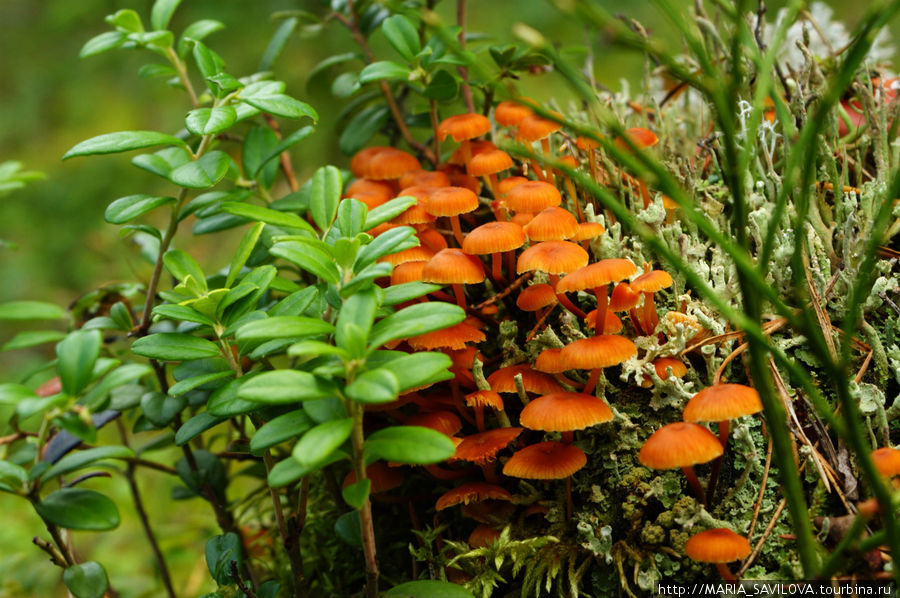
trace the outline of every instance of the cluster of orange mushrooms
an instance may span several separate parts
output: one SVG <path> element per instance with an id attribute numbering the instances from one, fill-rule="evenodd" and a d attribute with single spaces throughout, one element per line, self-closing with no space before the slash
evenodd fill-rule
<path id="1" fill-rule="evenodd" d="M 571 477 L 588 463 L 586 454 L 573 443 L 575 432 L 613 420 L 614 410 L 594 393 L 603 371 L 638 356 L 638 348 L 628 335 L 665 337 L 653 295 L 673 285 L 672 276 L 645 263 L 642 272 L 628 259 L 592 259 L 590 242 L 605 232 L 569 178 L 533 161 L 517 161 L 483 137 L 492 133 L 492 121 L 479 114 L 460 114 L 441 121 L 436 131 L 439 140 L 459 143 L 449 159 L 434 170 L 423 170 L 416 157 L 393 147 L 373 147 L 362 150 L 352 158 L 351 169 L 356 178 L 344 193 L 374 208 L 397 196 L 413 196 L 418 203 L 372 232 L 377 235 L 395 226 L 414 226 L 420 245 L 382 258 L 393 265 L 390 285 L 418 281 L 450 286 L 453 295 L 439 291 L 419 300 L 453 301 L 467 312 L 467 320 L 453 327 L 404 340 L 396 349 L 443 351 L 454 361 L 450 382 L 409 393 L 382 410 L 403 424 L 427 426 L 451 437 L 458 444 L 454 457 L 445 464 L 425 467 L 429 474 L 445 483 L 460 482 L 436 501 L 437 512 L 461 504 L 465 515 L 479 522 L 468 540 L 472 546 L 486 546 L 512 518 L 518 501 L 504 485 L 511 478 L 566 481 L 566 515 L 572 517 Z M 682 469 L 699 503 L 712 495 L 729 434 L 729 421 L 763 410 L 757 392 L 748 386 L 720 383 L 697 392 L 684 409 L 684 421 L 663 426 L 648 438 L 639 453 L 640 463 L 651 469 Z M 605 181 L 595 155 L 597 144 L 586 138 L 569 139 L 557 123 L 533 113 L 526 102 L 500 102 L 493 114 L 498 136 L 507 135 L 524 144 L 540 142 L 543 153 L 578 169 L 584 163 L 595 181 Z M 533 326 L 523 341 L 533 340 L 556 310 L 568 310 L 585 334 L 560 348 L 545 348 L 533 362 L 497 363 L 511 356 L 495 341 L 504 319 Z M 734 579 L 724 563 L 748 556 L 749 541 L 724 527 L 694 534 L 684 549 L 692 559 L 716 564 L 725 579 Z M 401 483 L 395 468 L 377 463 L 370 467 L 374 493 L 383 492 Z M 658 380 L 686 375 L 687 365 L 675 355 L 657 358 L 653 363 Z M 656 135 L 645 129 L 629 129 L 632 143 L 642 149 L 656 144 Z M 691 316 L 674 310 L 663 315 L 667 323 L 702 330 Z M 706 492 L 694 472 L 693 465 L 714 461 Z M 648 206 L 650 192 L 642 182 L 620 173 L 645 202 Z M 547 513 L 546 507 L 534 502 L 524 510 L 525 517 Z M 718 438 L 703 424 L 718 421 Z M 581 306 L 594 304 L 596 308 L 586 313 Z M 642 386 L 655 384 L 648 374 Z"/>

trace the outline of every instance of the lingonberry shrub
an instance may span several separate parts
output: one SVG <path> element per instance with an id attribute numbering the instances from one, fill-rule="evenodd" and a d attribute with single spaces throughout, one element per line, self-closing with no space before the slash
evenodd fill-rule
<path id="1" fill-rule="evenodd" d="M 685 42 L 682 54 L 668 50 L 636 23 L 612 18 L 593 2 L 560 3 L 558 8 L 608 40 L 645 53 L 646 89 L 634 95 L 603 90 L 541 32 L 517 25 L 522 45 L 475 44 L 465 30 L 465 0 L 458 0 L 458 25 L 447 25 L 427 6 L 336 2 L 323 14 L 286 12 L 256 74 L 232 73 L 204 39 L 217 25 L 202 20 L 177 37 L 167 29 L 178 0 L 156 0 L 147 31 L 139 14 L 125 9 L 107 18 L 113 28 L 84 45 L 85 57 L 120 47 L 148 51 L 159 60 L 146 68 L 184 90 L 192 108 L 172 130 L 105 133 L 74 146 L 63 158 L 142 150 L 131 162 L 172 184 L 172 195 L 131 194 L 110 203 L 105 219 L 140 237 L 156 263 L 150 282 L 88 299 L 70 330 L 22 332 L 7 348 L 55 343 L 55 356 L 41 376 L 0 386 L 0 402 L 10 406 L 1 443 L 0 490 L 19 496 L 37 512 L 50 539 L 35 538 L 78 598 L 112 594 L 105 567 L 74 550 L 72 530 L 112 531 L 121 511 L 104 491 L 106 468 L 125 477 L 167 595 L 179 596 L 135 480 L 144 467 L 165 471 L 181 483 L 170 499 L 208 502 L 220 530 L 206 541 L 205 559 L 218 596 L 380 595 L 392 596 L 603 595 L 652 591 L 659 581 L 735 577 L 798 579 L 900 576 L 888 563 L 899 542 L 891 478 L 900 472 L 895 426 L 899 357 L 896 303 L 897 161 L 894 81 L 870 50 L 897 5 L 874 5 L 850 36 L 819 6 L 804 13 L 796 3 L 767 24 L 764 3 L 720 3 L 714 16 L 697 3 L 690 18 L 665 0 L 657 1 Z M 307 182 L 297 180 L 289 151 L 311 133 L 318 114 L 268 71 L 294 31 L 321 32 L 330 26 L 348 29 L 360 51 L 329 57 L 308 75 L 347 102 L 338 125 L 347 164 L 319 166 Z M 516 94 L 515 79 L 551 69 L 583 100 L 578 106 L 544 105 Z M 213 272 L 183 248 L 189 223 L 195 235 L 238 229 L 226 268 Z M 35 300 L 0 305 L 0 317 L 12 320 L 65 319 L 65 309 Z M 388 40 L 392 54 L 380 60 L 368 40 L 377 33 Z M 152 211 L 169 216 L 163 230 L 144 223 Z"/>

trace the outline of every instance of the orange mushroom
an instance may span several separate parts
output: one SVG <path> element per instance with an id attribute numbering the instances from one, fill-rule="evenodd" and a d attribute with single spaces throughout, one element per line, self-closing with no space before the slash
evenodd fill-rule
<path id="1" fill-rule="evenodd" d="M 746 558 L 751 553 L 751 547 L 747 539 L 726 528 L 714 528 L 694 535 L 685 543 L 685 553 L 695 561 L 715 564 L 724 581 L 736 581 L 735 577 L 728 568 L 726 563 Z"/>
<path id="2" fill-rule="evenodd" d="M 501 273 L 501 256 L 505 252 L 510 263 L 514 258 L 514 252 L 525 243 L 525 235 L 521 226 L 512 222 L 489 222 L 472 230 L 463 241 L 462 248 L 464 252 L 474 255 L 491 255 L 491 275 L 495 282 L 503 280 Z M 513 269 L 508 266 L 508 275 L 511 280 L 514 276 Z"/>
<path id="3" fill-rule="evenodd" d="M 537 444 L 525 447 L 512 455 L 503 468 L 503 474 L 512 477 L 546 480 L 557 479 L 566 479 L 566 508 L 567 518 L 571 516 L 573 509 L 571 495 L 571 476 L 585 466 L 587 462 L 587 458 L 584 452 L 575 445 L 550 441 L 546 441 Z"/>
<path id="4" fill-rule="evenodd" d="M 606 314 L 608 307 L 608 287 L 611 283 L 620 281 L 634 273 L 636 269 L 633 263 L 625 259 L 614 258 L 601 260 L 573 271 L 562 279 L 556 287 L 558 293 L 563 294 L 567 292 L 592 289 L 597 299 L 598 311 L 596 322 L 606 322 Z"/>
<path id="5" fill-rule="evenodd" d="M 557 287 L 559 275 L 577 270 L 587 264 L 589 257 L 586 251 L 577 244 L 565 241 L 545 241 L 532 246 L 525 250 L 519 257 L 517 263 L 517 270 L 519 274 L 530 271 L 543 271 L 549 275 L 549 284 L 556 290 L 558 299 L 562 305 L 581 318 L 585 318 L 585 313 L 574 305 Z"/>
<path id="6" fill-rule="evenodd" d="M 568 239 L 576 234 L 579 229 L 577 220 L 570 212 L 560 207 L 555 206 L 546 208 L 539 212 L 524 228 L 525 233 L 531 241 L 548 241 L 555 240 L 559 241 Z"/>
<path id="7" fill-rule="evenodd" d="M 592 394 L 601 373 L 604 368 L 617 365 L 636 355 L 637 349 L 632 341 L 621 336 L 601 334 L 593 337 L 577 340 L 565 346 L 562 352 L 562 357 L 569 366 L 569 369 L 590 369 L 591 373 L 583 390 L 587 394 Z"/>
<path id="8" fill-rule="evenodd" d="M 495 412 L 502 427 L 510 427 L 510 423 L 504 412 L 504 403 L 502 398 L 499 393 L 489 390 L 479 390 L 465 396 L 466 405 L 474 409 L 475 413 L 476 426 L 480 432 L 485 432 L 484 419 L 484 408 L 489 407 Z"/>
<path id="9" fill-rule="evenodd" d="M 489 132 L 491 126 L 489 120 L 482 115 L 474 113 L 466 113 L 448 117 L 439 124 L 437 130 L 438 139 L 442 141 L 449 137 L 460 144 L 465 165 L 472 160 L 471 140 Z"/>
<path id="10" fill-rule="evenodd" d="M 478 196 L 470 190 L 462 187 L 443 187 L 435 190 L 429 194 L 425 204 L 426 211 L 434 216 L 449 217 L 452 230 L 459 246 L 462 246 L 464 240 L 459 221 L 459 215 L 473 211 L 478 207 Z"/>
<path id="11" fill-rule="evenodd" d="M 472 157 L 472 160 L 467 164 L 466 168 L 469 175 L 484 178 L 493 196 L 497 199 L 497 174 L 512 167 L 513 163 L 512 158 L 505 152 L 499 149 L 494 149 L 482 152 Z"/>
<path id="12" fill-rule="evenodd" d="M 710 431 L 697 423 L 677 422 L 665 425 L 653 433 L 644 443 L 639 453 L 639 460 L 644 466 L 654 469 L 672 469 L 681 468 L 700 503 L 705 503 L 705 493 L 693 469 L 694 465 L 708 462 L 721 456 L 724 451 L 722 445 Z"/>
<path id="13" fill-rule="evenodd" d="M 484 270 L 480 261 L 458 249 L 449 248 L 440 251 L 428 260 L 423 269 L 423 281 L 438 284 L 450 284 L 453 288 L 457 303 L 462 309 L 466 309 L 466 301 L 462 285 L 483 283 L 485 276 Z"/>
<path id="14" fill-rule="evenodd" d="M 672 286 L 673 282 L 671 275 L 662 270 L 652 270 L 643 274 L 631 281 L 630 286 L 633 291 L 640 292 L 644 294 L 644 304 L 642 313 L 640 317 L 641 322 L 641 326 L 646 334 L 652 334 L 658 324 L 659 320 L 654 301 L 654 293 L 664 288 Z"/>
<path id="15" fill-rule="evenodd" d="M 563 433 L 562 442 L 572 442 L 574 431 L 611 421 L 614 416 L 609 406 L 601 399 L 589 394 L 569 392 L 547 394 L 537 398 L 524 407 L 519 418 L 520 425 L 528 429 Z"/>

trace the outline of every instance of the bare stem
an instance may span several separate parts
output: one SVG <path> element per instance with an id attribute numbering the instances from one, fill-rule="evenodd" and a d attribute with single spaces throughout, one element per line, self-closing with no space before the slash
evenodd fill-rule
<path id="1" fill-rule="evenodd" d="M 378 598 L 378 584 L 379 570 L 376 555 L 376 549 L 373 520 L 370 500 L 367 496 L 359 511 L 362 539 L 366 569 L 366 598 Z M 354 421 L 352 434 L 353 464 L 356 479 L 359 483 L 366 478 L 364 450 L 364 440 L 363 419 L 364 411 L 360 405 L 350 404 Z"/>
<path id="2" fill-rule="evenodd" d="M 466 0 L 457 0 L 457 23 L 460 28 L 458 38 L 460 51 L 464 51 L 466 43 Z M 467 109 L 468 113 L 475 113 L 475 108 L 471 90 L 468 79 L 468 69 L 464 66 L 459 66 L 459 72 L 462 79 L 462 93 Z"/>
<path id="3" fill-rule="evenodd" d="M 167 50 L 167 55 L 170 61 L 178 73 L 179 77 L 189 96 L 192 104 L 194 108 L 199 107 L 199 102 L 187 72 L 186 66 L 171 46 Z"/>

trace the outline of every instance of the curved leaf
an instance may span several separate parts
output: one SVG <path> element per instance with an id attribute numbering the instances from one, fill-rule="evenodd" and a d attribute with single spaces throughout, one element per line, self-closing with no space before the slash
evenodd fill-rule
<path id="1" fill-rule="evenodd" d="M 78 144 L 65 153 L 62 159 L 65 160 L 69 158 L 81 156 L 116 153 L 163 145 L 185 145 L 185 142 L 171 135 L 153 131 L 122 131 L 94 137 Z"/>
<path id="2" fill-rule="evenodd" d="M 91 490 L 79 488 L 65 488 L 52 493 L 34 505 L 37 512 L 48 521 L 54 524 L 68 529 L 98 531 L 103 531 L 113 529 L 119 525 L 120 515 L 115 503 L 110 499 L 101 493 Z"/>

